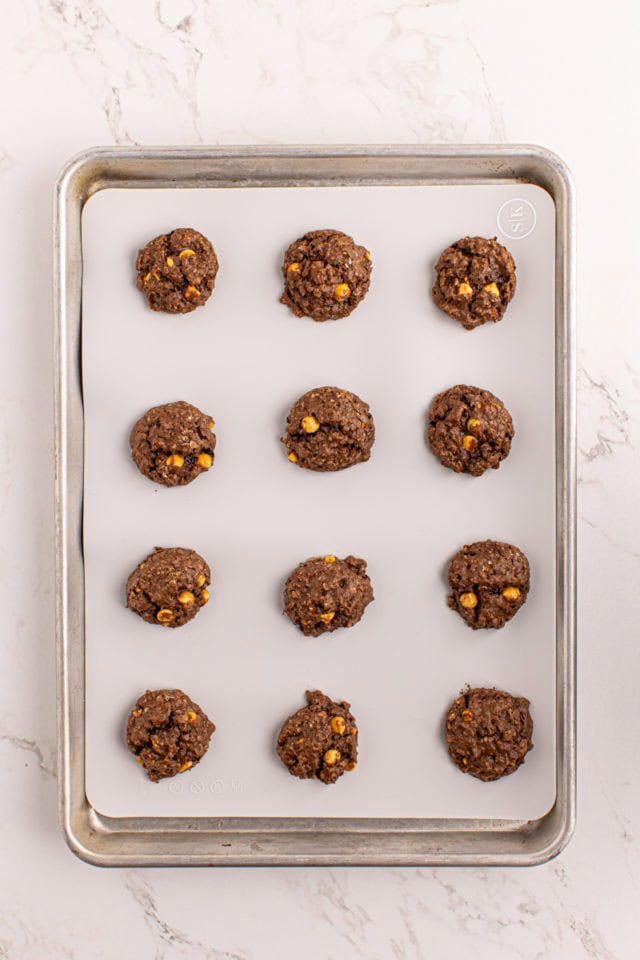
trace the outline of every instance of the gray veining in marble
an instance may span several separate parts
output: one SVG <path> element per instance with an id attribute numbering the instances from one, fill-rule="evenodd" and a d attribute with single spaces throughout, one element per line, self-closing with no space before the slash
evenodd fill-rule
<path id="1" fill-rule="evenodd" d="M 81 0 L 14 0 L 7 8 L 0 38 L 0 197 L 3 226 L 0 235 L 3 336 L 0 423 L 0 595 L 3 612 L 0 723 L 1 803 L 0 956 L 15 960 L 101 959 L 114 957 L 249 960 L 260 957 L 300 958 L 302 937 L 308 958 L 383 958 L 421 960 L 466 953 L 479 960 L 636 960 L 639 939 L 640 807 L 637 596 L 640 567 L 639 453 L 640 395 L 640 328 L 635 305 L 639 132 L 632 92 L 637 86 L 636 9 L 629 0 L 579 6 L 541 0 L 534 6 L 497 0 L 399 3 L 393 0 Z M 532 870 L 192 870 L 100 871 L 77 862 L 63 845 L 56 822 L 52 537 L 50 190 L 58 169 L 70 154 L 97 143 L 538 142 L 558 151 L 575 171 L 579 202 L 580 748 L 579 822 L 575 838 L 559 860 Z"/>

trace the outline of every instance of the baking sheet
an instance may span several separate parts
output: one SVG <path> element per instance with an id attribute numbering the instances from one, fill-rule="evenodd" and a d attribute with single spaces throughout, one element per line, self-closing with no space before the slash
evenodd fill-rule
<path id="1" fill-rule="evenodd" d="M 85 407 L 86 769 L 88 801 L 109 816 L 451 817 L 534 819 L 546 813 L 555 800 L 554 459 L 554 208 L 547 193 L 530 185 L 180 190 L 105 190 L 90 199 L 83 216 L 83 366 Z M 463 234 L 495 235 L 498 209 L 514 197 L 530 200 L 538 216 L 532 234 L 508 243 L 518 264 L 518 291 L 502 324 L 467 333 L 433 306 L 429 295 L 433 264 L 442 249 Z M 486 785 L 458 772 L 448 759 L 441 731 L 445 709 L 464 683 L 496 685 L 531 698 L 536 746 L 517 775 Z M 299 234 L 328 224 L 343 229 L 372 250 L 374 269 L 370 293 L 352 317 L 330 325 L 296 318 L 279 303 L 281 252 Z M 288 407 L 306 390 L 326 383 L 352 389 L 371 404 L 378 434 L 371 462 L 331 476 L 306 473 L 289 464 L 278 441 Z M 505 401 L 517 427 L 512 453 L 500 470 L 478 479 L 457 476 L 438 465 L 424 442 L 425 415 L 434 393 L 460 381 L 489 388 Z M 524 549 L 532 564 L 532 590 L 526 606 L 502 632 L 473 633 L 446 607 L 446 564 L 461 544 L 485 537 L 510 540 Z M 218 728 L 207 756 L 191 774 L 151 785 L 122 742 L 130 706 L 145 688 L 179 686 L 203 706 Z M 377 597 L 357 628 L 307 640 L 279 613 L 282 581 L 300 559 L 329 552 L 365 556 Z M 184 489 L 155 488 L 129 461 L 127 438 L 131 425 L 150 405 L 186 398 L 214 417 L 219 444 L 213 471 Z M 281 720 L 302 705 L 306 686 L 351 701 L 360 731 L 359 769 L 332 788 L 291 778 L 272 750 Z M 222 263 L 215 292 L 207 306 L 184 318 L 151 313 L 135 287 L 134 254 L 148 239 L 179 225 L 193 225 L 212 239 Z M 202 553 L 213 569 L 212 600 L 193 623 L 173 632 L 145 624 L 122 605 L 127 573 L 157 544 L 190 546 Z"/>

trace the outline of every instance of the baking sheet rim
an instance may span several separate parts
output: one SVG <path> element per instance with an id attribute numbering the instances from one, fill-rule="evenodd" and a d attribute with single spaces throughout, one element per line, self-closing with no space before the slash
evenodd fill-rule
<path id="1" fill-rule="evenodd" d="M 54 227 L 56 334 L 56 490 L 59 801 L 61 822 L 69 846 L 84 860 L 105 865 L 131 864 L 262 863 L 405 864 L 480 863 L 531 864 L 550 859 L 568 842 L 575 822 L 575 428 L 573 285 L 573 188 L 567 168 L 557 157 L 540 147 L 496 147 L 348 146 L 277 148 L 97 148 L 71 160 L 57 182 Z M 84 639 L 81 529 L 82 481 L 82 389 L 78 359 L 81 324 L 81 213 L 86 198 L 106 186 L 184 186 L 333 184 L 467 183 L 501 181 L 535 183 L 550 192 L 556 208 L 556 445 L 557 561 L 557 799 L 550 813 L 536 822 L 457 820 L 361 820 L 257 818 L 215 820 L 202 818 L 105 818 L 89 807 L 84 791 Z"/>

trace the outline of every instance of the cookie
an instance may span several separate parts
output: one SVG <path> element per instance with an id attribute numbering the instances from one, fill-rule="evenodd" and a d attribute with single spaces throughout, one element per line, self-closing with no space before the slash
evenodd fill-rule
<path id="1" fill-rule="evenodd" d="M 475 630 L 481 628 L 500 628 L 513 618 L 526 601 L 530 585 L 530 570 L 527 558 L 517 547 L 507 543 L 486 540 L 466 545 L 452 558 L 448 571 L 448 577 L 452 592 L 448 599 L 449 607 L 458 612 L 468 626 Z"/>
<path id="2" fill-rule="evenodd" d="M 304 635 L 316 637 L 326 632 L 332 632 L 341 627 L 352 627 L 361 620 L 367 606 L 374 598 L 370 579 L 366 572 L 366 561 L 352 556 L 340 559 L 333 555 L 315 557 L 299 564 L 287 579 L 284 592 L 284 613 L 288 615 L 294 625 L 298 626 Z"/>
<path id="3" fill-rule="evenodd" d="M 201 608 L 208 602 L 210 595 L 208 588 L 211 581 L 210 568 L 204 559 L 193 550 L 179 547 L 169 548 L 157 547 L 129 576 L 126 587 L 126 606 L 140 616 L 147 622 L 173 628 L 180 627 L 193 619 Z"/>
<path id="4" fill-rule="evenodd" d="M 511 416 L 501 401 L 489 391 L 474 386 L 458 385 L 436 396 L 429 412 L 428 441 L 432 451 L 442 464 L 455 472 L 481 476 L 488 468 L 497 469 L 510 452 L 512 439 L 515 433 Z"/>
<path id="5" fill-rule="evenodd" d="M 288 459 L 304 468 L 316 471 L 337 471 L 368 460 L 375 437 L 375 428 L 368 404 L 351 392 L 326 385 L 307 392 L 295 403 L 287 417 L 286 436 L 280 438 L 286 447 Z"/>
<path id="6" fill-rule="evenodd" d="M 205 304 L 213 291 L 218 270 L 218 260 L 212 244 L 204 235 L 190 228 L 181 228 L 155 238 L 139 251 L 136 262 L 137 286 L 146 296 L 151 310 L 175 314 L 186 314 Z"/>
<path id="7" fill-rule="evenodd" d="M 489 321 L 498 322 L 503 318 L 505 311 L 515 292 L 516 286 L 515 264 L 510 252 L 495 239 L 486 239 L 482 237 L 465 237 L 447 248 L 441 255 L 436 266 L 436 280 L 432 292 L 435 304 L 451 317 L 461 323 L 468 331 Z"/>
<path id="8" fill-rule="evenodd" d="M 213 466 L 216 437 L 213 432 L 214 422 L 212 418 L 187 402 L 178 401 L 149 409 L 137 422 L 131 430 L 129 441 L 132 457 L 141 473 L 154 482 L 170 487 L 188 484 L 203 472 L 208 471 Z"/>
<path id="9" fill-rule="evenodd" d="M 277 754 L 292 775 L 302 779 L 318 779 L 326 784 L 333 784 L 346 772 L 356 769 L 358 732 L 355 720 L 350 711 L 350 704 L 344 701 L 335 702 L 318 690 L 306 692 L 307 704 L 284 722 L 277 739 Z"/>
<path id="10" fill-rule="evenodd" d="M 282 270 L 285 285 L 281 302 L 289 307 L 296 316 L 306 316 L 318 321 L 335 320 L 348 316 L 364 298 L 369 288 L 372 265 L 370 254 L 364 247 L 357 245 L 351 237 L 339 231 L 331 230 L 316 230 L 308 233 L 290 245 L 285 254 Z"/>
<path id="11" fill-rule="evenodd" d="M 462 771 L 484 781 L 493 781 L 514 773 L 524 761 L 526 755 L 533 746 L 532 739 L 533 723 L 529 710 L 529 700 L 493 688 L 477 688 L 468 690 L 454 701 L 447 714 L 445 729 L 447 745 L 451 759 Z"/>
<path id="12" fill-rule="evenodd" d="M 150 780 L 154 782 L 182 773 L 199 763 L 207 752 L 215 726 L 200 707 L 178 688 L 145 692 L 137 701 L 128 719 L 126 730 L 126 742 L 129 749 L 144 768 Z"/>

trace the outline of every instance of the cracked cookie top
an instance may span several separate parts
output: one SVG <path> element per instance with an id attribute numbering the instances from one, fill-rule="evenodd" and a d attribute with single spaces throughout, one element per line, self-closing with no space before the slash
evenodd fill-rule
<path id="1" fill-rule="evenodd" d="M 429 411 L 427 437 L 431 450 L 444 466 L 456 472 L 480 477 L 488 468 L 497 469 L 510 452 L 512 439 L 515 433 L 512 418 L 501 400 L 487 390 L 474 386 L 459 384 L 435 396 Z"/>
<path id="2" fill-rule="evenodd" d="M 533 723 L 529 710 L 529 701 L 523 697 L 516 697 L 507 692 L 491 688 L 470 688 L 455 700 L 448 711 L 445 723 L 445 735 L 451 759 L 462 771 L 484 781 L 493 781 L 514 773 L 524 761 L 526 755 L 532 748 Z"/>
<path id="3" fill-rule="evenodd" d="M 281 439 L 286 448 L 288 459 L 301 467 L 316 471 L 337 471 L 368 460 L 375 437 L 374 423 L 368 404 L 349 391 L 326 385 L 307 392 L 296 402 L 287 416 L 286 435 Z"/>
<path id="4" fill-rule="evenodd" d="M 166 689 L 147 692 L 139 697 L 128 719 L 125 738 L 128 747 L 153 782 L 185 772 L 195 766 L 207 752 L 215 726 L 200 707 L 179 689 Z"/>
<path id="5" fill-rule="evenodd" d="M 484 540 L 465 545 L 451 560 L 448 571 L 448 578 L 452 592 L 448 598 L 449 607 L 458 612 L 471 629 L 500 628 L 513 618 L 526 601 L 530 585 L 530 571 L 528 559 L 519 548 L 511 544 L 489 540 Z"/>
<path id="6" fill-rule="evenodd" d="M 179 228 L 153 239 L 138 252 L 136 263 L 138 289 L 144 293 L 152 310 L 176 314 L 186 314 L 205 304 L 213 291 L 218 270 L 218 260 L 211 242 L 201 233 L 190 228 Z"/>
<path id="7" fill-rule="evenodd" d="M 193 550 L 179 547 L 167 548 L 156 547 L 155 551 L 144 559 L 129 576 L 126 587 L 126 605 L 147 622 L 173 628 L 181 626 L 192 620 L 210 598 L 209 588 L 211 581 L 210 568 L 204 559 Z"/>
<path id="8" fill-rule="evenodd" d="M 489 321 L 496 322 L 500 321 L 514 295 L 516 287 L 515 263 L 509 251 L 495 239 L 486 239 L 482 237 L 465 237 L 447 248 L 441 255 L 436 266 L 436 278 L 432 293 L 435 304 L 451 317 L 459 321 L 466 330 L 470 330 Z"/>
<path id="9" fill-rule="evenodd" d="M 356 244 L 351 237 L 337 230 L 324 229 L 309 232 L 289 246 L 285 254 L 282 269 L 285 287 L 280 301 L 289 307 L 297 317 L 307 316 L 316 321 L 336 320 L 348 316 L 361 302 L 369 289 L 372 266 L 371 255 L 365 247 Z"/>
<path id="10" fill-rule="evenodd" d="M 326 784 L 333 784 L 346 772 L 352 772 L 357 767 L 357 744 L 358 730 L 348 702 L 334 702 L 320 690 L 306 692 L 307 705 L 303 707 L 285 721 L 278 735 L 276 748 L 278 755 L 291 774 L 301 779 L 317 779 Z"/>
<path id="11" fill-rule="evenodd" d="M 213 431 L 215 424 L 211 417 L 185 401 L 179 401 L 151 408 L 139 419 L 131 430 L 129 441 L 133 459 L 141 473 L 154 482 L 170 487 L 185 485 L 212 467 L 215 455 L 216 437 Z"/>
<path id="12" fill-rule="evenodd" d="M 374 598 L 370 579 L 366 572 L 367 565 L 365 560 L 351 556 L 341 559 L 332 554 L 322 557 L 315 557 L 299 564 L 287 578 L 284 593 L 284 612 L 306 636 L 318 636 L 326 632 L 332 632 L 341 627 L 352 627 L 361 620 L 367 606 Z"/>

